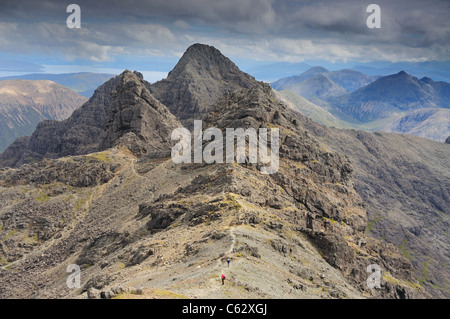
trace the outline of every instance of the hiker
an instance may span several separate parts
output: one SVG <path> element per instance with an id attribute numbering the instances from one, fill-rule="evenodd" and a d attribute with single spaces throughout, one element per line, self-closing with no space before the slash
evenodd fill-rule
<path id="1" fill-rule="evenodd" d="M 227 260 L 228 268 L 230 265 L 230 258 L 228 258 Z"/>
<path id="2" fill-rule="evenodd" d="M 224 285 L 224 282 L 226 278 L 222 273 L 221 280 L 222 278 L 222 285 Z"/>

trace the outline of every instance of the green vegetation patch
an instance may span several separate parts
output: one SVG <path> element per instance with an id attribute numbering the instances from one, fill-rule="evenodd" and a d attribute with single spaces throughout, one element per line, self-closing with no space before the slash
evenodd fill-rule
<path id="1" fill-rule="evenodd" d="M 91 157 L 92 157 L 102 162 L 111 162 L 111 160 L 108 156 L 106 152 L 99 152 L 101 153 L 96 153 L 88 156 Z"/>
<path id="2" fill-rule="evenodd" d="M 412 255 L 411 257 L 408 247 L 408 242 L 406 238 L 405 238 L 402 243 L 402 244 L 398 246 L 398 248 L 402 255 L 409 260 L 413 259 L 412 258 Z"/>
<path id="3" fill-rule="evenodd" d="M 42 203 L 48 202 L 50 199 L 50 195 L 49 197 L 48 192 L 46 189 L 42 189 L 35 192 L 35 194 L 34 200 L 35 200 Z"/>
<path id="4" fill-rule="evenodd" d="M 376 223 L 382 220 L 384 218 L 379 214 L 377 213 L 374 217 L 374 218 L 368 221 L 365 231 L 366 234 L 371 232 L 373 229 Z"/>
<path id="5" fill-rule="evenodd" d="M 232 193 L 229 193 L 226 198 L 226 199 L 221 202 L 224 204 L 225 204 L 233 210 L 239 210 L 243 207 L 242 206 L 238 201 L 237 198 L 236 200 L 237 195 Z"/>
<path id="6" fill-rule="evenodd" d="M 386 271 L 383 276 L 383 278 L 385 281 L 393 283 L 398 285 L 405 286 L 409 287 L 416 290 L 420 290 L 424 288 L 420 285 L 422 284 L 411 282 L 406 280 L 402 280 L 395 278 L 389 274 L 390 273 Z"/>

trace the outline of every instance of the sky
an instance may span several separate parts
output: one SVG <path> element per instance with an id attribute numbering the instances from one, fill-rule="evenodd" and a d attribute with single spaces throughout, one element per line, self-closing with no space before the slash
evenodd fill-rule
<path id="1" fill-rule="evenodd" d="M 277 63 L 306 63 L 310 65 L 324 65 L 336 69 L 357 63 L 450 61 L 450 1 L 446 0 L 382 0 L 363 1 L 359 0 L 302 1 L 288 0 L 151 0 L 147 1 L 127 0 L 73 0 L 65 1 L 43 0 L 0 0 L 0 76 L 40 72 L 52 73 L 91 72 L 119 73 L 126 68 L 141 71 L 151 83 L 166 76 L 189 45 L 196 43 L 203 43 L 215 46 L 244 70 Z M 381 10 L 381 28 L 368 28 L 366 21 L 369 14 L 366 10 L 370 3 L 378 4 Z M 71 13 L 66 12 L 67 6 L 73 3 L 79 5 L 81 12 L 81 28 L 67 28 L 66 19 Z"/>

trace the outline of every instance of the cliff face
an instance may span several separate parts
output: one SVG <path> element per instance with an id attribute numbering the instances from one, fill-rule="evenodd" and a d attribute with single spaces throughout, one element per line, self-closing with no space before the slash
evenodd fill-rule
<path id="1" fill-rule="evenodd" d="M 242 298 L 405 298 L 430 296 L 417 281 L 410 261 L 395 246 L 367 235 L 370 224 L 360 188 L 360 163 L 354 168 L 353 158 L 337 148 L 343 135 L 331 136 L 342 132 L 328 130 L 304 117 L 281 102 L 268 85 L 256 82 L 248 88 L 236 88 L 222 94 L 203 111 L 203 128 L 214 127 L 223 132 L 228 128 L 279 130 L 279 165 L 276 174 L 261 174 L 261 162 L 227 163 L 174 164 L 170 156 L 170 132 L 181 125 L 160 101 L 155 99 L 138 73 L 125 72 L 99 88 L 89 102 L 66 121 L 45 123 L 28 139 L 15 141 L 2 156 L 8 160 L 20 157 L 11 168 L 0 169 L 0 284 L 0 297 L 93 297 L 132 296 L 140 286 L 141 297 Z M 82 287 L 76 291 L 66 287 L 66 266 L 77 263 L 82 269 Z M 192 48 L 211 55 L 200 59 L 202 67 L 213 73 L 223 59 L 209 46 Z M 367 267 L 375 264 L 381 269 L 381 286 L 377 290 L 367 287 Z M 20 166 L 30 154 L 42 160 Z M 227 285 L 222 287 L 219 276 L 223 273 L 228 277 Z M 176 68 L 177 77 L 186 78 L 186 74 Z M 43 144 L 54 138 L 59 146 Z M 224 266 L 227 258 L 232 259 L 231 268 Z M 21 145 L 27 145 L 29 151 L 21 153 Z M 210 86 L 217 87 L 224 83 L 217 80 Z M 258 145 L 249 143 L 249 152 Z M 174 96 L 181 93 L 172 87 Z M 158 94 L 170 95 L 161 89 Z M 270 138 L 269 147 L 276 146 Z"/>

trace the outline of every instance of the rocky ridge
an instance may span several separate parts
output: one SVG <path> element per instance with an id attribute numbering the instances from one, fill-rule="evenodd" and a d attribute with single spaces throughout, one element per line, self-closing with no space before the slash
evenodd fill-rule
<path id="1" fill-rule="evenodd" d="M 170 131 L 180 125 L 170 111 L 150 94 L 147 88 L 147 84 L 140 73 L 126 70 L 120 75 L 108 81 L 97 89 L 92 97 L 79 109 L 74 112 L 66 121 L 41 121 L 30 138 L 23 138 L 16 141 L 5 150 L 0 156 L 1 165 L 12 166 L 17 166 L 44 158 L 56 158 L 71 155 L 78 155 L 101 151 L 119 144 L 126 144 L 133 153 L 139 154 L 163 152 L 170 151 Z"/>

